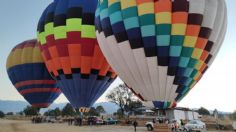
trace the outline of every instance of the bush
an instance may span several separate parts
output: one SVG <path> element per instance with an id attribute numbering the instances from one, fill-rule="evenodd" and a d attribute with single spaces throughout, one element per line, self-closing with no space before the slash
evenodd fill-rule
<path id="1" fill-rule="evenodd" d="M 201 115 L 210 115 L 210 113 L 206 108 L 202 107 L 198 110 L 198 113 Z"/>
<path id="2" fill-rule="evenodd" d="M 0 111 L 0 118 L 4 118 L 5 116 L 4 112 Z"/>

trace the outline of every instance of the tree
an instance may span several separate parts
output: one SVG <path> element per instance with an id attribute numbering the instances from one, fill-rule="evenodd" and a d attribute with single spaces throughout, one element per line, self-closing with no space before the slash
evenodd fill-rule
<path id="1" fill-rule="evenodd" d="M 206 108 L 202 107 L 199 109 L 198 108 L 198 113 L 201 115 L 210 115 L 210 113 Z"/>
<path id="2" fill-rule="evenodd" d="M 74 116 L 76 113 L 71 104 L 69 103 L 66 104 L 66 105 L 62 110 L 61 114 L 64 116 Z"/>
<path id="3" fill-rule="evenodd" d="M 230 118 L 235 121 L 236 121 L 236 111 L 234 111 L 231 115 L 230 113 Z"/>
<path id="4" fill-rule="evenodd" d="M 130 103 L 131 105 L 133 101 L 137 101 L 138 100 L 137 98 L 125 84 L 120 84 L 120 85 L 116 87 L 111 91 L 110 91 L 106 97 L 109 101 L 118 105 L 119 107 L 119 112 L 117 112 L 117 114 L 120 113 L 122 117 L 124 114 L 124 112 L 129 112 L 130 110 Z"/>
<path id="5" fill-rule="evenodd" d="M 61 110 L 59 108 L 55 108 L 54 111 L 54 115 L 56 116 L 60 116 L 61 114 Z"/>
<path id="6" fill-rule="evenodd" d="M 44 116 L 50 116 L 49 113 L 50 110 L 49 110 L 45 112 L 44 111 Z"/>
<path id="7" fill-rule="evenodd" d="M 56 117 L 61 115 L 61 110 L 58 108 L 57 108 L 53 110 L 49 110 L 44 113 L 45 116 L 56 116 Z"/>
<path id="8" fill-rule="evenodd" d="M 23 113 L 25 112 L 21 111 L 16 114 L 23 116 L 25 114 Z"/>
<path id="9" fill-rule="evenodd" d="M 99 114 L 103 113 L 106 113 L 105 108 L 104 110 L 103 106 L 99 105 L 101 106 L 97 106 L 96 109 L 96 110 Z"/>
<path id="10" fill-rule="evenodd" d="M 127 107 L 126 105 L 126 109 L 128 109 L 125 111 L 133 112 L 135 114 L 142 114 L 142 110 L 141 112 L 138 108 L 141 108 L 143 106 L 141 101 L 137 100 L 138 101 L 131 101 Z"/>
<path id="11" fill-rule="evenodd" d="M 117 112 L 113 113 L 114 116 L 122 117 L 123 115 L 122 111 L 120 110 L 122 109 L 118 109 Z"/>
<path id="12" fill-rule="evenodd" d="M 91 107 L 89 111 L 90 112 L 84 113 L 86 116 L 100 116 L 100 113 L 93 107 Z"/>
<path id="13" fill-rule="evenodd" d="M 0 111 L 0 118 L 4 118 L 5 116 L 4 112 Z"/>
<path id="14" fill-rule="evenodd" d="M 10 112 L 6 113 L 6 115 L 14 115 L 14 113 L 13 112 Z"/>
<path id="15" fill-rule="evenodd" d="M 39 109 L 35 107 L 29 106 L 27 106 L 23 111 L 26 116 L 29 116 L 38 115 Z"/>
<path id="16" fill-rule="evenodd" d="M 101 106 L 97 106 L 96 108 L 92 107 L 90 108 L 89 112 L 83 114 L 86 116 L 100 116 L 101 113 L 105 113 L 105 111 L 103 107 Z"/>

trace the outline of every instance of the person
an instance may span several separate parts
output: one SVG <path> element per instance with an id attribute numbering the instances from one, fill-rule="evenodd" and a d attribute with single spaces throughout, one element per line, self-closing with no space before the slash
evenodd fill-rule
<path id="1" fill-rule="evenodd" d="M 68 117 L 68 124 L 69 126 L 73 124 L 73 118 L 72 117 Z"/>
<path id="2" fill-rule="evenodd" d="M 171 124 L 171 126 L 172 132 L 176 131 L 176 127 L 175 120 L 173 120 Z"/>
<path id="3" fill-rule="evenodd" d="M 181 124 L 182 128 L 184 125 L 184 123 L 182 119 L 180 120 Z"/>
<path id="4" fill-rule="evenodd" d="M 136 132 L 136 128 L 138 124 L 136 120 L 134 120 L 133 124 L 135 132 Z"/>
<path id="5" fill-rule="evenodd" d="M 70 125 L 73 125 L 73 122 L 74 120 L 72 116 L 70 119 Z"/>
<path id="6" fill-rule="evenodd" d="M 154 125 L 156 122 L 154 117 L 152 121 Z"/>
<path id="7" fill-rule="evenodd" d="M 70 125 L 70 117 L 68 115 L 67 119 L 69 127 Z"/>
<path id="8" fill-rule="evenodd" d="M 77 116 L 75 117 L 74 118 L 74 124 L 76 127 L 79 123 L 78 117 L 79 118 L 78 116 Z"/>
<path id="9" fill-rule="evenodd" d="M 172 127 L 172 131 L 174 131 L 174 132 L 178 130 L 179 129 L 179 125 L 177 121 L 178 120 L 173 120 Z"/>
<path id="10" fill-rule="evenodd" d="M 35 117 L 33 116 L 31 120 L 33 124 L 34 122 L 35 124 Z"/>
<path id="11" fill-rule="evenodd" d="M 78 125 L 81 126 L 82 126 L 82 118 L 80 117 L 78 117 Z"/>
<path id="12" fill-rule="evenodd" d="M 169 119 L 165 119 L 165 124 L 169 124 Z"/>
<path id="13" fill-rule="evenodd" d="M 161 124 L 161 120 L 162 119 L 158 118 L 158 123 Z"/>
<path id="14" fill-rule="evenodd" d="M 180 122 L 180 128 L 184 130 L 185 128 L 184 124 L 185 126 L 183 119 L 181 119 Z"/>

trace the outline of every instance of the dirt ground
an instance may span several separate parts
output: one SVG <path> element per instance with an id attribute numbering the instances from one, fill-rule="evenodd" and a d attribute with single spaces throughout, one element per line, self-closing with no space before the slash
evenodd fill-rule
<path id="1" fill-rule="evenodd" d="M 46 123 L 40 124 L 32 124 L 31 122 L 27 121 L 22 121 L 4 120 L 0 120 L 0 132 L 134 132 L 134 128 L 131 126 L 121 126 L 117 125 L 115 126 L 111 125 L 107 126 L 81 126 L 83 127 L 75 126 L 69 126 L 65 123 L 61 124 L 50 124 Z M 146 128 L 144 127 L 138 127 L 137 130 L 137 132 L 147 132 Z"/>
<path id="2" fill-rule="evenodd" d="M 0 118 L 0 132 L 134 132 L 134 128 L 131 126 L 123 126 L 115 125 L 117 126 L 112 125 L 94 126 L 81 126 L 83 127 L 75 126 L 67 126 L 69 125 L 65 123 L 61 124 L 52 124 L 48 123 L 38 124 L 33 124 L 29 121 L 25 121 L 7 120 L 1 120 Z M 138 127 L 137 130 L 137 132 L 148 132 L 145 127 Z M 210 131 L 213 132 L 215 131 Z"/>

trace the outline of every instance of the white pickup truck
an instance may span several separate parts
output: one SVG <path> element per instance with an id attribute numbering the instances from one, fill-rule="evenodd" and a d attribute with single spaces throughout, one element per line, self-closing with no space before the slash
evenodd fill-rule
<path id="1" fill-rule="evenodd" d="M 149 121 L 145 123 L 145 127 L 146 126 L 148 131 L 152 131 L 154 127 L 154 123 L 153 121 Z M 163 122 L 166 118 L 163 116 L 164 117 L 160 116 L 162 117 L 157 117 L 154 119 L 152 119 L 156 121 L 155 122 L 159 122 L 159 120 L 163 120 Z"/>
<path id="2" fill-rule="evenodd" d="M 179 125 L 180 126 L 178 122 L 176 120 L 172 120 L 168 123 L 169 127 L 179 129 Z M 154 127 L 154 125 L 153 121 L 148 121 L 150 122 L 146 122 L 145 125 L 146 126 L 148 131 L 152 131 Z M 159 119 L 156 119 L 156 122 L 159 122 Z M 164 123 L 166 122 L 161 122 Z"/>
<path id="3" fill-rule="evenodd" d="M 152 131 L 154 127 L 154 123 L 152 122 L 146 122 L 145 125 L 146 126 L 148 131 Z"/>

